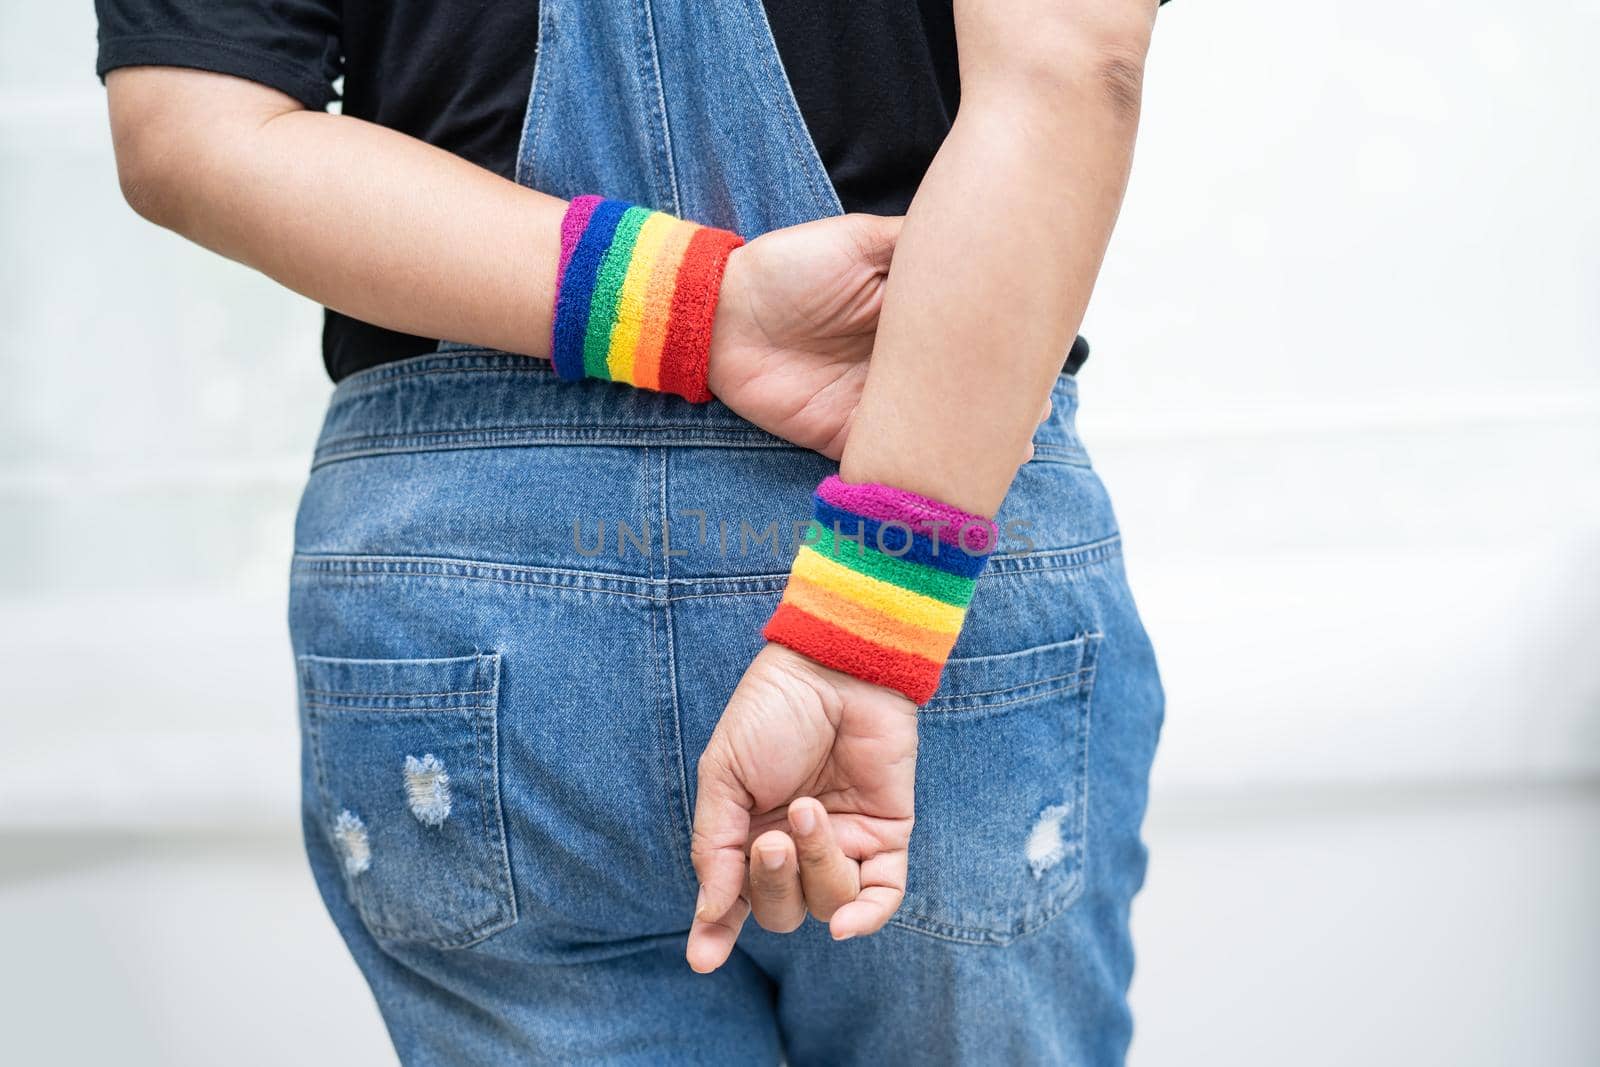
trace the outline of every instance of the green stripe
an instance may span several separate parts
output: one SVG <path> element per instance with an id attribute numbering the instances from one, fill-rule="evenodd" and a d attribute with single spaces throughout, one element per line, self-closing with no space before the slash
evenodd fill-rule
<path id="1" fill-rule="evenodd" d="M 609 380 L 608 356 L 612 332 L 616 320 L 619 298 L 641 227 L 652 211 L 648 208 L 633 206 L 625 211 L 618 223 L 613 239 L 598 269 L 584 343 L 584 368 L 587 377 Z"/>
<path id="2" fill-rule="evenodd" d="M 958 607 L 965 607 L 969 604 L 976 584 L 974 580 L 883 553 L 870 546 L 845 538 L 838 538 L 832 530 L 813 519 L 812 528 L 820 539 L 810 542 L 814 550 L 854 571 Z"/>

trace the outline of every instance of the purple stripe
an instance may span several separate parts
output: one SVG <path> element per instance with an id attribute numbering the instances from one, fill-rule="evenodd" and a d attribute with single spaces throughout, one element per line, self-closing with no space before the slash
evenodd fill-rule
<path id="1" fill-rule="evenodd" d="M 850 484 L 831 474 L 817 489 L 816 495 L 827 504 L 881 522 L 894 521 L 904 523 L 912 530 L 971 553 L 991 552 L 998 541 L 998 527 L 992 520 L 908 491 L 874 483 Z"/>
<path id="2" fill-rule="evenodd" d="M 559 307 L 561 289 L 566 270 L 576 246 L 596 207 L 604 199 L 596 195 L 580 195 L 569 202 L 560 227 L 560 250 L 552 304 L 552 308 Z M 552 322 L 552 355 L 554 347 L 554 322 Z"/>

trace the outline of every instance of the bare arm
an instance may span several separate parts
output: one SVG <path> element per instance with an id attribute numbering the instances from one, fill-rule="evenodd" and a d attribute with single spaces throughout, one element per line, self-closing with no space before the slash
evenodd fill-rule
<path id="1" fill-rule="evenodd" d="M 1084 313 L 1125 191 L 1138 117 L 1143 64 L 1156 8 L 1153 0 L 955 0 L 962 94 L 959 116 L 910 207 L 889 278 L 865 393 L 841 465 L 846 481 L 890 483 L 986 516 L 995 514 L 1022 460 L 1042 406 Z"/>
<path id="2" fill-rule="evenodd" d="M 350 117 L 311 111 L 278 90 L 226 75 L 164 67 L 137 67 L 112 71 L 107 78 L 114 146 L 125 197 L 140 214 L 334 309 L 403 332 L 468 342 L 526 354 L 547 355 L 554 257 L 531 254 L 530 249 L 556 249 L 564 201 L 523 187 L 404 134 Z"/>
<path id="3" fill-rule="evenodd" d="M 565 201 L 519 185 L 409 136 L 355 118 L 304 110 L 296 100 L 268 87 L 228 76 L 164 66 L 112 70 L 107 80 L 119 177 L 127 200 L 146 218 L 262 272 L 320 303 L 381 327 L 539 357 L 548 357 L 552 297 Z M 851 214 L 775 231 L 736 250 L 728 261 L 711 337 L 710 390 L 738 414 L 778 436 L 837 458 L 859 397 L 899 220 Z"/>

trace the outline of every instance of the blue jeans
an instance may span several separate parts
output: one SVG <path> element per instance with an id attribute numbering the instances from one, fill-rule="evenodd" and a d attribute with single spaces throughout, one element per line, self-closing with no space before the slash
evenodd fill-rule
<path id="1" fill-rule="evenodd" d="M 919 715 L 920 751 L 908 894 L 893 923 L 880 934 L 835 944 L 815 920 L 788 936 L 747 926 L 729 964 L 709 977 L 692 973 L 682 957 L 697 887 L 688 852 L 697 760 L 777 601 L 810 493 L 833 465 L 760 432 L 728 411 L 601 382 L 559 383 L 544 362 L 469 350 L 382 366 L 344 380 L 334 396 L 297 523 L 290 620 L 301 685 L 305 842 L 317 883 L 332 917 L 369 982 L 406 1064 L 539 1062 L 670 1063 L 1120 1063 L 1130 1035 L 1128 906 L 1145 872 L 1139 829 L 1163 702 L 1152 654 L 1124 581 L 1116 521 L 1073 428 L 1077 383 L 1064 377 L 1001 515 L 1016 534 L 983 576 L 939 694 Z"/>

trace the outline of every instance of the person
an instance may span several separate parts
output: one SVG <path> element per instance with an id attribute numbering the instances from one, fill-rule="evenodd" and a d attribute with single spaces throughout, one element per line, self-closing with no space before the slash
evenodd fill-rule
<path id="1" fill-rule="evenodd" d="M 305 848 L 328 911 L 369 983 L 403 1062 L 1120 1062 L 1130 1039 L 1128 915 L 1146 865 L 1139 832 L 1163 702 L 1155 661 L 1126 584 L 1116 519 L 1073 425 L 1085 345 L 1075 338 L 1127 183 L 1154 0 L 810 0 L 570 0 L 382 5 L 352 0 L 96 0 L 120 185 L 138 213 L 325 305 L 324 362 L 336 383 L 296 523 L 289 620 L 299 679 Z"/>

